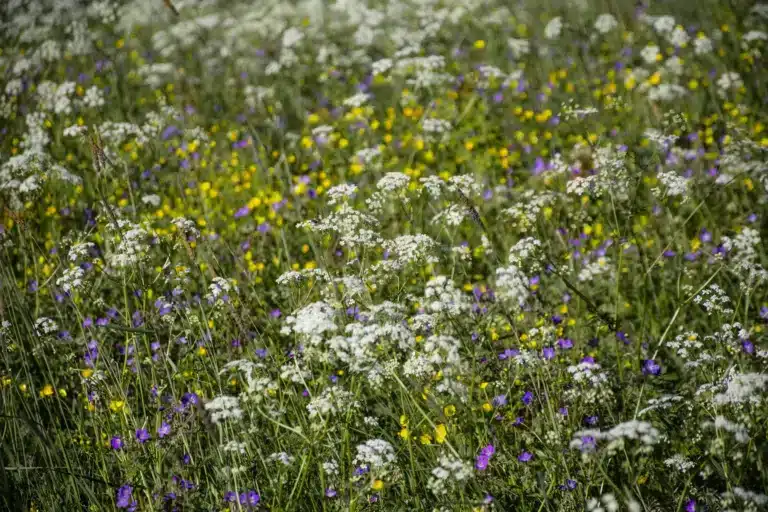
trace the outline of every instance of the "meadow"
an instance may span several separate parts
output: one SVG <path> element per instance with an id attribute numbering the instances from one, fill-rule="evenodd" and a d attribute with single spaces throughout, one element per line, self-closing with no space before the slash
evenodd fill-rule
<path id="1" fill-rule="evenodd" d="M 26 511 L 494 511 L 768 511 L 768 107 L 768 4 L 744 0 L 719 1 L 281 0 L 4 0 L 0 8 L 0 510 Z"/>

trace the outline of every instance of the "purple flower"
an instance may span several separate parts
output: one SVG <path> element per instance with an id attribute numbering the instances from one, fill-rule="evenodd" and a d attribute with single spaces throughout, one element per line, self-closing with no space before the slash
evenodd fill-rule
<path id="1" fill-rule="evenodd" d="M 197 394 L 192 392 L 187 392 L 182 395 L 181 400 L 181 404 L 186 408 L 192 405 L 197 405 L 199 401 L 199 398 Z"/>
<path id="2" fill-rule="evenodd" d="M 653 360 L 645 360 L 642 369 L 642 373 L 645 375 L 652 375 L 656 376 L 661 373 L 661 369 L 660 365 Z"/>
<path id="3" fill-rule="evenodd" d="M 250 212 L 250 208 L 249 210 L 248 206 L 243 206 L 235 212 L 234 217 L 234 218 L 238 219 L 248 215 Z"/>
<path id="4" fill-rule="evenodd" d="M 696 501 L 692 499 L 688 499 L 685 505 L 685 512 L 696 512 Z"/>
<path id="5" fill-rule="evenodd" d="M 223 499 L 225 503 L 234 503 L 236 500 L 237 496 L 235 492 L 231 491 L 227 491 L 224 495 Z"/>
<path id="6" fill-rule="evenodd" d="M 550 360 L 554 358 L 555 356 L 555 351 L 553 347 L 544 347 L 542 350 L 542 357 L 546 360 Z"/>
<path id="7" fill-rule="evenodd" d="M 490 458 L 482 454 L 481 454 L 476 457 L 475 468 L 479 471 L 483 471 L 488 468 L 487 467 L 489 463 Z"/>
<path id="8" fill-rule="evenodd" d="M 492 401 L 494 406 L 499 407 L 505 406 L 508 403 L 507 398 L 505 394 L 501 394 L 495 397 L 494 397 Z"/>
<path id="9" fill-rule="evenodd" d="M 623 331 L 619 331 L 616 333 L 616 337 L 626 345 L 630 344 L 630 340 L 628 336 Z"/>
<path id="10" fill-rule="evenodd" d="M 594 437 L 590 435 L 586 435 L 581 437 L 581 452 L 589 452 L 593 451 L 596 447 L 596 441 Z"/>
<path id="11" fill-rule="evenodd" d="M 163 438 L 171 433 L 171 429 L 170 425 L 163 421 L 157 431 L 159 438 Z"/>
<path id="12" fill-rule="evenodd" d="M 568 408 L 566 407 L 562 407 L 557 411 L 563 416 L 568 416 Z"/>
<path id="13" fill-rule="evenodd" d="M 118 436 L 113 436 L 111 439 L 110 444 L 113 450 L 121 450 L 123 447 L 123 443 L 122 439 Z"/>
<path id="14" fill-rule="evenodd" d="M 131 511 L 136 509 L 137 503 L 135 500 L 132 500 L 132 487 L 127 484 L 119 488 L 116 494 L 116 506 L 119 508 L 125 508 L 131 510 Z"/>
<path id="15" fill-rule="evenodd" d="M 594 426 L 598 423 L 599 417 L 596 415 L 592 415 L 594 416 L 590 416 L 586 417 L 584 421 L 586 425 L 590 426 Z"/>
<path id="16" fill-rule="evenodd" d="M 566 339 L 560 338 L 562 339 L 558 339 L 557 343 L 560 349 L 566 350 L 569 349 L 573 347 L 573 343 L 571 339 L 565 338 Z"/>
<path id="17" fill-rule="evenodd" d="M 336 497 L 337 493 L 337 491 L 331 488 L 327 488 L 325 491 L 325 496 L 328 498 L 332 498 Z"/>
<path id="18" fill-rule="evenodd" d="M 749 340 L 743 340 L 742 343 L 742 349 L 745 353 L 750 354 L 754 354 L 754 344 Z"/>
<path id="19" fill-rule="evenodd" d="M 534 394 L 530 391 L 526 391 L 523 396 L 521 400 L 525 405 L 530 405 L 533 400 L 534 396 Z"/>
<path id="20" fill-rule="evenodd" d="M 143 428 L 138 428 L 140 429 L 136 429 L 135 434 L 137 441 L 142 444 L 149 440 L 150 439 L 150 435 L 147 430 Z"/>
<path id="21" fill-rule="evenodd" d="M 508 348 L 498 356 L 500 360 L 503 360 L 514 357 L 520 354 L 519 350 L 515 349 L 510 349 Z"/>
<path id="22" fill-rule="evenodd" d="M 524 451 L 518 456 L 518 461 L 525 463 L 530 461 L 533 457 L 534 456 L 530 452 Z"/>

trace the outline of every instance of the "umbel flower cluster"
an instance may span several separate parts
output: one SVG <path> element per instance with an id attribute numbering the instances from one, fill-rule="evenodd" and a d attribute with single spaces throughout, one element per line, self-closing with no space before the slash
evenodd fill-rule
<path id="1" fill-rule="evenodd" d="M 768 3 L 701 0 L 693 10 L 687 2 L 504 2 L 496 0 L 295 1 L 7 0 L 0 5 L 0 322 L 0 509 L 170 511 L 642 511 L 764 510 L 768 505 L 768 269 L 768 65 Z"/>

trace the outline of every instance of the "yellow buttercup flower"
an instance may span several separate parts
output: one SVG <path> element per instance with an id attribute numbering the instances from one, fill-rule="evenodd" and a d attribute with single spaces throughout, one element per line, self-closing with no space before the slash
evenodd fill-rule
<path id="1" fill-rule="evenodd" d="M 438 444 L 442 444 L 447 436 L 447 432 L 446 428 L 444 424 L 438 424 L 435 428 L 435 439 Z"/>

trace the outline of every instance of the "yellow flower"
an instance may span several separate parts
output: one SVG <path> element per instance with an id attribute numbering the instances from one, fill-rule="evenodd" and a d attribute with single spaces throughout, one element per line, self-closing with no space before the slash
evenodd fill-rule
<path id="1" fill-rule="evenodd" d="M 408 417 L 404 414 L 402 415 L 401 415 L 399 420 L 400 422 L 401 427 L 406 427 L 408 424 Z"/>
<path id="2" fill-rule="evenodd" d="M 110 409 L 113 412 L 117 412 L 121 411 L 124 407 L 126 403 L 122 400 L 112 400 L 109 405 Z"/>
<path id="3" fill-rule="evenodd" d="M 444 442 L 447 435 L 447 431 L 445 425 L 443 424 L 438 424 L 435 428 L 435 439 L 438 444 L 442 444 Z"/>
<path id="4" fill-rule="evenodd" d="M 407 427 L 403 426 L 398 434 L 402 439 L 407 440 L 410 438 L 410 433 Z"/>
<path id="5" fill-rule="evenodd" d="M 52 385 L 48 384 L 43 387 L 43 388 L 39 393 L 40 397 L 49 397 L 53 395 L 54 394 L 54 390 Z"/>
<path id="6" fill-rule="evenodd" d="M 456 407 L 453 405 L 449 405 L 444 408 L 444 413 L 446 417 L 451 417 L 455 415 L 456 413 Z"/>
<path id="7" fill-rule="evenodd" d="M 489 412 L 493 410 L 493 408 L 491 404 L 487 402 L 482 405 L 484 412 Z"/>
<path id="8" fill-rule="evenodd" d="M 432 440 L 431 436 L 425 433 L 426 434 L 422 434 L 419 439 L 422 444 L 427 445 L 425 444 L 430 444 Z"/>
<path id="9" fill-rule="evenodd" d="M 484 40 L 476 40 L 474 43 L 474 47 L 477 49 L 484 49 L 486 44 Z"/>
<path id="10" fill-rule="evenodd" d="M 376 479 L 378 480 L 374 480 L 371 486 L 372 490 L 378 491 L 382 490 L 384 486 L 384 482 L 382 480 Z"/>

